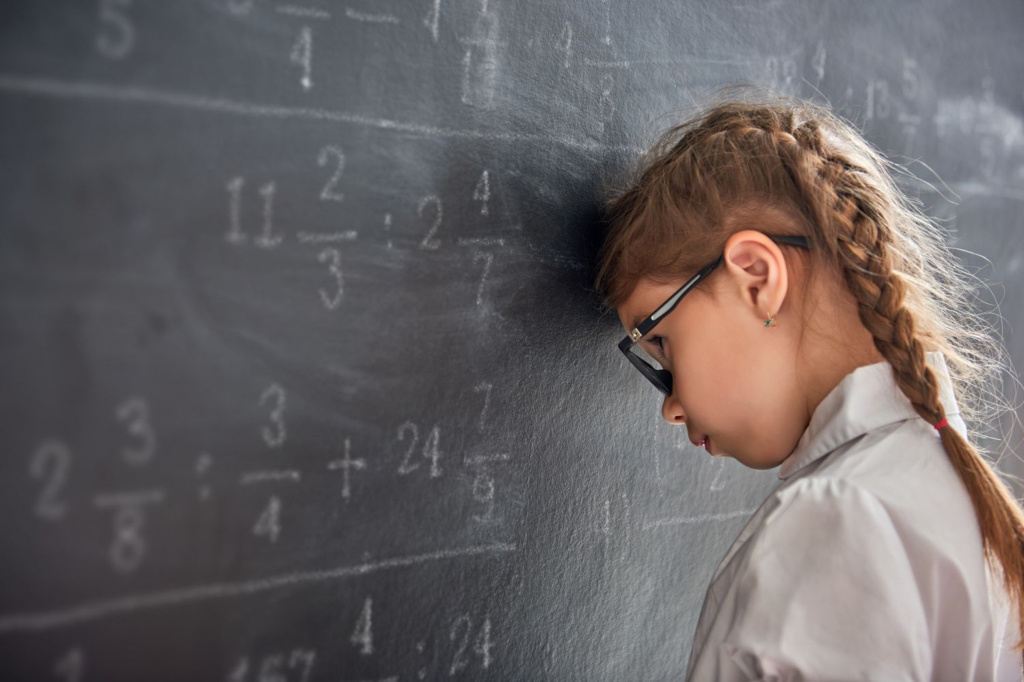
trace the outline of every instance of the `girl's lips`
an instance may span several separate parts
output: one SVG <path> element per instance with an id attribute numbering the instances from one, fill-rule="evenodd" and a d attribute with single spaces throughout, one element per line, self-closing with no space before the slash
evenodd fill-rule
<path id="1" fill-rule="evenodd" d="M 710 439 L 708 435 L 704 434 L 700 440 L 696 440 L 690 441 L 697 447 L 702 447 L 710 454 L 714 457 L 720 456 L 712 452 L 710 448 Z"/>

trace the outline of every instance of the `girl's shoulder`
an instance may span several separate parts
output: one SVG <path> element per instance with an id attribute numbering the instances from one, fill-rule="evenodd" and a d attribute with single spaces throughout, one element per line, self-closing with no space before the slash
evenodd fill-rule
<path id="1" fill-rule="evenodd" d="M 795 491 L 778 491 L 786 497 L 817 492 L 819 499 L 824 488 L 830 490 L 835 500 L 842 502 L 858 495 L 869 495 L 884 511 L 905 542 L 927 543 L 936 551 L 952 556 L 966 555 L 974 564 L 981 547 L 981 535 L 971 499 L 933 427 L 922 419 L 917 418 L 894 423 L 884 428 L 867 433 L 824 458 L 821 465 L 794 483 Z"/>
<path id="2" fill-rule="evenodd" d="M 1006 613 L 994 599 L 986 573 L 975 521 L 964 522 L 962 510 L 953 509 L 928 520 L 919 510 L 932 508 L 926 492 L 909 486 L 901 500 L 890 499 L 888 490 L 874 490 L 854 479 L 837 476 L 834 467 L 819 468 L 776 489 L 754 515 L 744 542 L 710 587 L 719 610 L 707 617 L 709 622 L 726 619 L 718 625 L 720 643 L 737 662 L 787 661 L 811 680 L 857 671 L 865 679 L 895 679 L 895 671 L 912 672 L 911 679 L 928 679 L 934 669 L 949 672 L 953 679 L 974 679 L 977 671 L 995 669 L 1005 633 Z M 813 656 L 813 651 L 836 652 L 837 659 Z M 712 633 L 701 641 L 713 648 Z M 948 540 L 963 533 L 961 545 Z M 701 630 L 713 631 L 710 623 Z"/>

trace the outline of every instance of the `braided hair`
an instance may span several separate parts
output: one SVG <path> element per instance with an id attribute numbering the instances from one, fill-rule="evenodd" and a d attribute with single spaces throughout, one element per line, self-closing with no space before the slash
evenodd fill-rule
<path id="1" fill-rule="evenodd" d="M 870 145 L 850 123 L 820 104 L 760 91 L 735 94 L 739 86 L 729 86 L 718 93 L 712 104 L 668 130 L 626 170 L 626 180 L 606 181 L 604 211 L 608 227 L 600 252 L 595 286 L 607 311 L 613 311 L 627 299 L 641 277 L 661 282 L 684 280 L 720 254 L 729 236 L 751 224 L 766 225 L 763 231 L 806 236 L 810 250 L 782 246 L 788 258 L 805 266 L 811 280 L 827 270 L 836 273 L 855 298 L 859 317 L 881 355 L 891 364 L 896 382 L 921 417 L 938 428 L 943 447 L 968 492 L 978 520 L 989 568 L 1001 578 L 1024 630 L 1024 511 L 988 459 L 996 458 L 946 423 L 937 376 L 925 361 L 927 351 L 938 350 L 945 356 L 961 413 L 967 424 L 997 423 L 990 413 L 1000 406 L 984 399 L 990 383 L 1010 367 L 997 337 L 974 308 L 971 283 L 974 277 L 950 252 L 939 229 L 896 184 L 895 176 L 908 173 Z M 713 295 L 706 278 L 696 288 Z M 1014 648 L 1024 651 L 1024 637 Z M 786 219 L 769 225 L 780 214 Z"/>

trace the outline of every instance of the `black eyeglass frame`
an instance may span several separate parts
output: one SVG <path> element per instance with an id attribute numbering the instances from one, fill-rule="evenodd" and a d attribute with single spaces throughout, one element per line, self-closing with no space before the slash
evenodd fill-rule
<path id="1" fill-rule="evenodd" d="M 660 391 L 667 396 L 672 394 L 672 377 L 670 371 L 655 368 L 641 357 L 632 351 L 633 346 L 675 308 L 686 294 L 720 265 L 724 258 L 724 254 L 703 268 L 683 285 L 649 316 L 642 321 L 617 345 L 630 362 Z M 776 243 L 801 247 L 809 250 L 809 244 L 806 237 L 797 235 L 775 235 L 765 234 Z"/>

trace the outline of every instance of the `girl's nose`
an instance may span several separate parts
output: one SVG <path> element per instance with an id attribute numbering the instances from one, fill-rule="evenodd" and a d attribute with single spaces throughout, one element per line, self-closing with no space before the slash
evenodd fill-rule
<path id="1" fill-rule="evenodd" d="M 665 397 L 663 401 L 662 410 L 663 417 L 669 424 L 681 424 L 685 423 L 685 416 L 680 402 L 675 398 L 674 394 Z"/>

